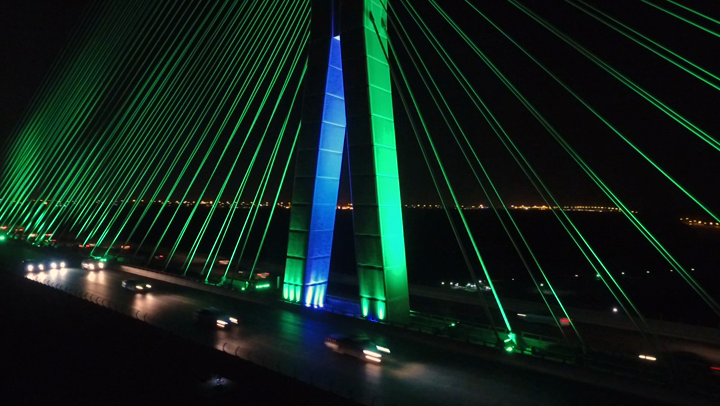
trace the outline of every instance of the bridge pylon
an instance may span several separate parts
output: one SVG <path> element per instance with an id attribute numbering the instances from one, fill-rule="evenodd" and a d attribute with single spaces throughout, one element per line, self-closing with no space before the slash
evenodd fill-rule
<path id="1" fill-rule="evenodd" d="M 360 303 L 363 316 L 370 319 L 403 322 L 409 318 L 409 300 L 401 204 L 389 65 L 385 55 L 387 48 L 387 0 L 313 0 L 307 70 L 304 85 L 302 123 L 296 154 L 296 165 L 283 295 L 286 300 L 314 307 L 324 307 L 329 273 L 336 211 L 344 148 L 348 150 Z"/>

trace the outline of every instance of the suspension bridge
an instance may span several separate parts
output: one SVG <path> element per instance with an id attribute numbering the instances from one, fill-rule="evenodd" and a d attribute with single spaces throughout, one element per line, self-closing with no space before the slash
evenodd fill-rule
<path id="1" fill-rule="evenodd" d="M 406 326 L 418 321 L 420 305 L 426 321 L 447 334 L 450 317 L 487 325 L 488 341 L 510 352 L 530 351 L 526 308 L 542 319 L 546 329 L 576 360 L 598 348 L 599 326 L 626 329 L 627 348 L 643 349 L 639 363 L 659 360 L 676 376 L 677 370 L 666 336 L 689 341 L 702 336 L 707 366 L 720 359 L 718 324 L 716 235 L 696 236 L 692 222 L 720 225 L 713 174 L 717 173 L 720 123 L 708 108 L 720 89 L 717 62 L 706 53 L 720 40 L 720 18 L 709 8 L 668 0 L 613 1 L 571 0 L 552 2 L 509 0 L 487 4 L 478 1 L 294 0 L 205 2 L 160 0 L 151 2 L 92 2 L 7 139 L 1 152 L 0 215 L 3 236 L 176 277 L 218 289 L 258 290 L 285 302 L 323 311 L 328 307 L 356 309 L 359 318 Z M 428 315 L 438 302 L 454 302 L 441 318 Z M 468 281 L 464 294 L 452 281 Z"/>

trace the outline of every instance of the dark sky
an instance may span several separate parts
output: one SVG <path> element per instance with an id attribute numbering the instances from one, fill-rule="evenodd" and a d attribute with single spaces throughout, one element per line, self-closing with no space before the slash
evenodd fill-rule
<path id="1" fill-rule="evenodd" d="M 61 1 L 39 0 L 9 0 L 0 2 L 0 58 L 3 62 L 0 66 L 1 77 L 0 84 L 0 133 L 4 139 L 17 122 L 54 61 L 65 47 L 83 12 L 91 2 L 87 0 L 65 0 Z"/>
<path id="2" fill-rule="evenodd" d="M 720 173 L 719 153 L 667 117 L 506 1 L 474 1 L 483 12 L 556 74 L 681 183 L 712 208 L 720 207 L 717 178 Z M 624 201 L 637 210 L 660 209 L 676 215 L 690 215 L 697 212 L 688 199 L 559 86 L 462 1 L 439 1 L 471 38 Z M 530 8 L 716 138 L 720 135 L 720 120 L 717 115 L 718 91 L 696 79 L 561 0 L 523 0 Z M 0 5 L 0 29 L 3 79 L 0 83 L 0 133 L 5 138 L 19 119 L 55 58 L 61 53 L 89 1 L 7 0 Z M 608 204 L 607 200 L 552 139 L 432 7 L 423 2 L 414 2 L 451 56 L 562 204 Z M 515 164 L 415 26 L 395 0 L 402 21 L 432 71 L 482 160 L 508 204 L 531 204 L 542 203 Z M 720 60 L 716 54 L 720 39 L 638 1 L 618 0 L 586 1 L 711 72 L 720 75 Z M 463 204 L 474 204 L 486 202 L 406 56 L 399 41 L 394 41 L 400 57 L 451 180 Z M 402 194 L 406 203 L 438 202 L 407 118 L 397 95 L 395 101 Z M 682 2 L 718 19 L 720 11 L 714 1 Z M 720 26 L 695 16 L 694 20 L 720 32 Z M 654 0 L 669 8 L 669 2 Z"/>

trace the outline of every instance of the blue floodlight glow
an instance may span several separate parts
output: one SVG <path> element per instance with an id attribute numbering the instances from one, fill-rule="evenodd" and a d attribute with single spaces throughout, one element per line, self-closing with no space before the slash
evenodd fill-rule
<path id="1" fill-rule="evenodd" d="M 340 36 L 335 36 L 331 40 L 322 116 L 312 209 L 310 222 L 304 285 L 306 286 L 304 301 L 305 306 L 323 306 L 327 285 L 332 248 L 336 211 L 342 165 L 343 151 L 345 143 L 346 118 L 342 66 Z"/>

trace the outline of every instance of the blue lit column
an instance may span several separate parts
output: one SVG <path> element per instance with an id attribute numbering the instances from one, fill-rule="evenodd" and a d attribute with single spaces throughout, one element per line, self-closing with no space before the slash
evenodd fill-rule
<path id="1" fill-rule="evenodd" d="M 340 36 L 326 37 L 312 41 L 309 52 L 310 57 L 308 77 L 304 96 L 303 125 L 297 157 L 296 169 L 283 295 L 286 300 L 298 302 L 308 306 L 323 306 L 327 285 L 332 249 L 333 236 L 345 137 L 346 124 Z M 319 66 L 317 58 L 322 55 L 323 66 Z M 324 75 L 324 87 L 319 80 Z M 312 22 L 319 25 L 319 20 Z"/>
<path id="2" fill-rule="evenodd" d="M 307 258 L 305 273 L 305 283 L 304 304 L 323 307 L 326 291 L 332 251 L 332 246 L 344 146 L 346 125 L 341 54 L 340 37 L 336 36 L 331 41 L 322 123 L 320 129 L 320 136 L 315 184 L 309 234 Z"/>

